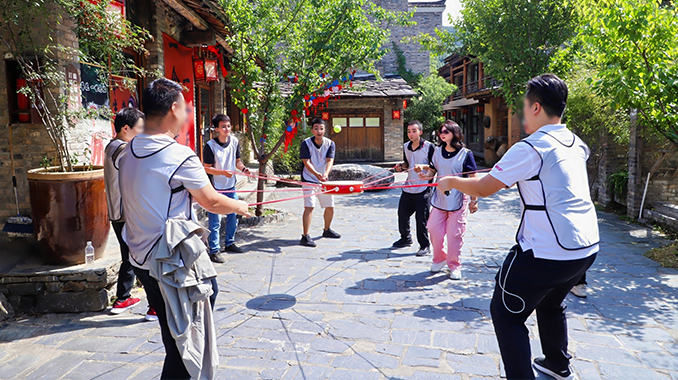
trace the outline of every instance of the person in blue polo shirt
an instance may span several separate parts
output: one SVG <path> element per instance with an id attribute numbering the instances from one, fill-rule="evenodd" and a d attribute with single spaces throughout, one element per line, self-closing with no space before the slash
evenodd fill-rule
<path id="1" fill-rule="evenodd" d="M 439 188 L 443 191 L 455 189 L 472 196 L 487 197 L 506 187 L 517 185 L 523 205 L 521 222 L 516 235 L 517 244 L 511 249 L 496 277 L 496 283 L 490 309 L 507 379 L 535 379 L 532 367 L 559 380 L 573 379 L 574 375 L 570 365 L 571 356 L 567 353 L 568 339 L 564 300 L 571 288 L 578 282 L 595 260 L 598 251 L 599 235 L 596 211 L 590 197 L 586 162 L 590 153 L 585 143 L 560 121 L 566 106 L 568 90 L 564 81 L 552 74 L 544 74 L 528 80 L 524 103 L 524 128 L 530 136 L 510 148 L 489 174 L 481 178 L 465 178 L 451 177 L 440 180 Z M 528 332 L 524 321 L 536 310 L 543 357 L 535 359 L 531 366 L 531 355 Z"/>

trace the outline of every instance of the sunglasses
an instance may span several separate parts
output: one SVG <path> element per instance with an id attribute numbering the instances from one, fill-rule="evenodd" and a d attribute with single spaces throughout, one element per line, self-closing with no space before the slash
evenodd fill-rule
<path id="1" fill-rule="evenodd" d="M 449 130 L 445 129 L 441 129 L 439 132 L 439 134 L 450 134 L 451 132 Z"/>

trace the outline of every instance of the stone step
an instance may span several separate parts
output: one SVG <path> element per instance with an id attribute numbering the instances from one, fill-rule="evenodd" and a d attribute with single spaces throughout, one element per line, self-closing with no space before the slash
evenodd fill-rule
<path id="1" fill-rule="evenodd" d="M 644 209 L 643 214 L 644 218 L 651 220 L 661 225 L 674 229 L 678 230 L 678 218 L 662 213 L 656 210 L 652 210 Z"/>
<path id="2" fill-rule="evenodd" d="M 653 203 L 654 210 L 658 212 L 665 215 L 678 219 L 678 205 L 663 202 Z"/>

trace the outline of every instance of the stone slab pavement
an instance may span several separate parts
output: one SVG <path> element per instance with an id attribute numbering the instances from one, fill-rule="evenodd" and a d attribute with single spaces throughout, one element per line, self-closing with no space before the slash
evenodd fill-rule
<path id="1" fill-rule="evenodd" d="M 294 213 L 286 222 L 239 231 L 239 240 L 248 253 L 228 256 L 228 263 L 218 266 L 220 292 L 215 310 L 220 360 L 219 379 L 352 379 L 470 380 L 500 378 L 502 369 L 488 309 L 494 276 L 512 242 L 519 220 L 519 202 L 516 190 L 506 190 L 481 202 L 480 211 L 469 218 L 468 233 L 463 254 L 464 280 L 451 282 L 446 275 L 429 273 L 430 257 L 415 257 L 416 246 L 395 251 L 388 248 L 397 238 L 396 209 L 400 190 L 349 196 L 338 196 L 334 228 L 344 236 L 339 240 L 317 239 L 317 249 L 299 247 L 301 200 L 277 204 Z M 588 276 L 591 295 L 583 300 L 568 295 L 568 318 L 574 367 L 581 379 L 678 379 L 678 271 L 665 269 L 641 255 L 648 249 L 666 242 L 648 229 L 621 221 L 611 214 L 599 213 L 603 248 Z M 105 313 L 57 314 L 23 317 L 0 327 L 0 379 L 158 379 L 164 354 L 157 324 L 141 320 L 146 308 L 145 302 L 129 312 L 116 316 Z M 534 315 L 529 321 L 533 356 L 541 355 Z M 314 214 L 313 236 L 321 236 L 321 211 Z"/>

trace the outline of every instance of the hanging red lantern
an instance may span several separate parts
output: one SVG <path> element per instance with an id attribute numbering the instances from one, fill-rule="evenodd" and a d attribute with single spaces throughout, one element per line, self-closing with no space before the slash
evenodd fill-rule
<path id="1" fill-rule="evenodd" d="M 330 119 L 329 112 L 322 112 L 321 115 L 322 120 L 325 120 L 326 121 Z"/>
<path id="2" fill-rule="evenodd" d="M 451 112 L 451 116 L 454 117 L 458 116 L 457 115 L 457 111 L 456 110 L 452 110 Z"/>
<path id="3" fill-rule="evenodd" d="M 468 113 L 468 109 L 467 108 L 463 108 L 462 110 L 462 114 L 466 115 Z"/>
<path id="4" fill-rule="evenodd" d="M 244 114 L 247 114 L 248 113 L 248 109 L 246 108 L 244 108 L 240 111 Z"/>
<path id="5" fill-rule="evenodd" d="M 480 113 L 484 113 L 484 106 L 482 105 L 480 106 L 478 106 L 477 111 Z"/>
<path id="6" fill-rule="evenodd" d="M 392 109 L 392 119 L 397 120 L 401 119 L 401 111 L 399 110 L 394 109 L 393 111 Z"/>
<path id="7" fill-rule="evenodd" d="M 403 101 L 403 109 L 406 110 L 407 108 L 407 101 L 405 98 Z"/>
<path id="8" fill-rule="evenodd" d="M 206 76 L 205 75 L 205 63 L 203 59 L 201 58 L 194 58 L 193 61 L 194 76 L 196 81 L 205 81 Z"/>

